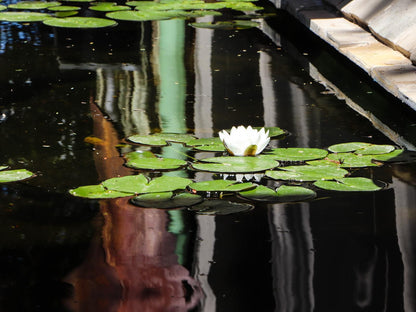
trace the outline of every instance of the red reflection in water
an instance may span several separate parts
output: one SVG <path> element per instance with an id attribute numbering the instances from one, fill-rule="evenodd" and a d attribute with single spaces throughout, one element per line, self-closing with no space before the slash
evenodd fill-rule
<path id="1" fill-rule="evenodd" d="M 176 236 L 167 231 L 169 219 L 165 211 L 156 209 L 142 209 L 128 203 L 128 198 L 101 201 L 100 205 L 103 218 L 101 237 L 97 237 L 92 243 L 89 254 L 82 265 L 72 272 L 66 280 L 74 286 L 74 298 L 68 304 L 72 311 L 116 311 L 120 312 L 135 311 L 186 311 L 198 304 L 202 293 L 195 280 L 191 278 L 187 269 L 178 264 L 177 255 L 175 254 Z M 95 156 L 96 166 L 101 180 L 116 176 L 122 176 L 130 173 L 130 170 L 123 166 L 123 162 L 114 146 L 118 143 L 117 135 L 111 123 L 106 120 L 96 106 L 91 104 L 94 123 L 94 135 L 102 140 L 96 145 Z"/>

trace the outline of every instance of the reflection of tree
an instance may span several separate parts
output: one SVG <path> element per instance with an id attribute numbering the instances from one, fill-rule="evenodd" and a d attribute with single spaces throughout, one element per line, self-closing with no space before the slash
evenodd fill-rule
<path id="1" fill-rule="evenodd" d="M 195 281 L 189 276 L 189 272 L 179 264 L 175 253 L 176 243 L 176 236 L 168 231 L 169 217 L 164 211 L 155 209 L 141 209 L 130 204 L 126 198 L 102 201 L 100 205 L 103 218 L 102 241 L 97 238 L 91 246 L 91 251 L 84 264 L 71 273 L 67 280 L 75 286 L 75 300 L 70 304 L 75 311 L 89 311 L 93 310 L 110 311 L 185 311 L 197 304 L 200 296 L 200 291 Z M 117 142 L 117 135 L 112 125 L 93 104 L 92 107 L 95 130 L 94 135 L 102 140 L 96 145 L 95 158 L 98 171 L 101 179 L 128 174 L 128 169 L 122 166 L 122 161 L 115 146 Z"/>

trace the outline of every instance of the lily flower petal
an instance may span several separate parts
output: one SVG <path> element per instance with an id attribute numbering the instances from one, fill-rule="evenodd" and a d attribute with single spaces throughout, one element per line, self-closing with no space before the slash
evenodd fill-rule
<path id="1" fill-rule="evenodd" d="M 270 140 L 269 131 L 266 132 L 264 128 L 258 130 L 254 129 L 250 126 L 246 127 L 242 126 L 234 127 L 233 125 L 229 133 L 225 130 L 219 131 L 219 136 L 225 147 L 230 154 L 236 156 L 254 156 L 262 152 L 263 150 L 268 144 Z"/>

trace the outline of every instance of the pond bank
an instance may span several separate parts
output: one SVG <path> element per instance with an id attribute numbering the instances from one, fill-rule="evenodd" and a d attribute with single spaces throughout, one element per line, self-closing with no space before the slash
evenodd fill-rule
<path id="1" fill-rule="evenodd" d="M 370 2 L 362 0 L 297 0 L 293 1 L 281 0 L 270 0 L 276 7 L 287 11 L 319 37 L 363 70 L 382 87 L 414 110 L 416 110 L 416 68 L 413 64 L 416 60 L 416 37 L 411 35 L 416 25 L 411 18 L 412 12 L 416 11 L 416 5 L 406 0 L 384 1 L 374 1 Z"/>

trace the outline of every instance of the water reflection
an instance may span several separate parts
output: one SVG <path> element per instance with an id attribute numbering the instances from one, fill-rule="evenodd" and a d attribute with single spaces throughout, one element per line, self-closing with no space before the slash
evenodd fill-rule
<path id="1" fill-rule="evenodd" d="M 135 173 L 124 166 L 117 147 L 125 136 L 135 133 L 168 132 L 193 132 L 199 137 L 212 137 L 219 130 L 233 125 L 278 126 L 289 130 L 291 134 L 285 141 L 275 141 L 276 146 L 324 147 L 341 141 L 362 140 L 388 144 L 388 139 L 331 95 L 321 93 L 324 89 L 312 81 L 289 51 L 284 40 L 275 37 L 275 45 L 257 29 L 245 31 L 217 31 L 190 28 L 182 21 L 165 21 L 158 23 L 144 23 L 136 27 L 127 27 L 129 36 L 118 36 L 116 30 L 98 34 L 93 32 L 73 34 L 56 32 L 55 48 L 50 48 L 50 33 L 42 40 L 46 47 L 37 57 L 39 68 L 32 71 L 34 64 L 25 64 L 25 54 L 12 63 L 11 48 L 3 42 L 4 49 L 0 62 L 7 70 L 14 85 L 5 78 L 0 97 L 8 101 L 1 124 L 2 144 L 11 148 L 2 155 L 3 159 L 19 157 L 30 148 L 34 168 L 42 172 L 43 185 L 52 180 L 60 195 L 71 187 Z M 380 193 L 343 195 L 325 194 L 320 201 L 289 205 L 259 205 L 249 213 L 218 217 L 195 215 L 183 210 L 165 211 L 134 207 L 125 199 L 100 201 L 100 213 L 93 223 L 97 235 L 83 239 L 91 242 L 87 254 L 63 239 L 66 245 L 79 252 L 78 258 L 67 263 L 68 253 L 56 254 L 50 259 L 65 262 L 65 267 L 53 276 L 54 280 L 64 280 L 74 287 L 74 297 L 64 303 L 73 311 L 165 311 L 170 309 L 212 311 L 414 311 L 415 274 L 414 177 L 415 168 L 397 166 L 377 173 L 388 179 L 394 175 L 391 188 Z M 188 152 L 177 145 L 157 150 L 165 156 Z M 23 127 L 34 135 L 25 135 L 17 145 L 14 132 Z M 5 240 L 0 243 L 6 259 L 14 259 L 7 245 L 14 240 Z M 42 201 L 25 194 L 29 211 Z M 75 212 L 62 209 L 61 200 L 52 199 L 59 212 L 73 216 Z M 6 211 L 17 198 L 5 196 L 1 207 Z M 36 213 L 23 211 L 21 217 L 32 225 Z M 15 218 L 0 224 L 5 233 L 9 233 Z M 191 177 L 198 181 L 212 178 L 211 174 L 197 173 Z M 49 235 L 58 238 L 73 237 L 63 231 L 56 233 L 49 229 Z M 4 288 L 12 289 L 14 277 L 2 280 Z M 82 140 L 92 134 L 96 139 L 93 148 Z M 48 273 L 33 266 L 35 280 Z M 38 260 L 47 266 L 49 251 Z M 78 200 L 65 198 L 72 205 L 82 207 Z M 45 64 L 49 66 L 47 79 L 42 69 Z M 46 153 L 39 146 L 53 146 Z M 186 171 L 172 173 L 185 176 Z M 22 244 L 29 251 L 33 246 Z M 47 191 L 41 196 L 52 197 Z M 40 229 L 36 223 L 33 232 Z"/>

